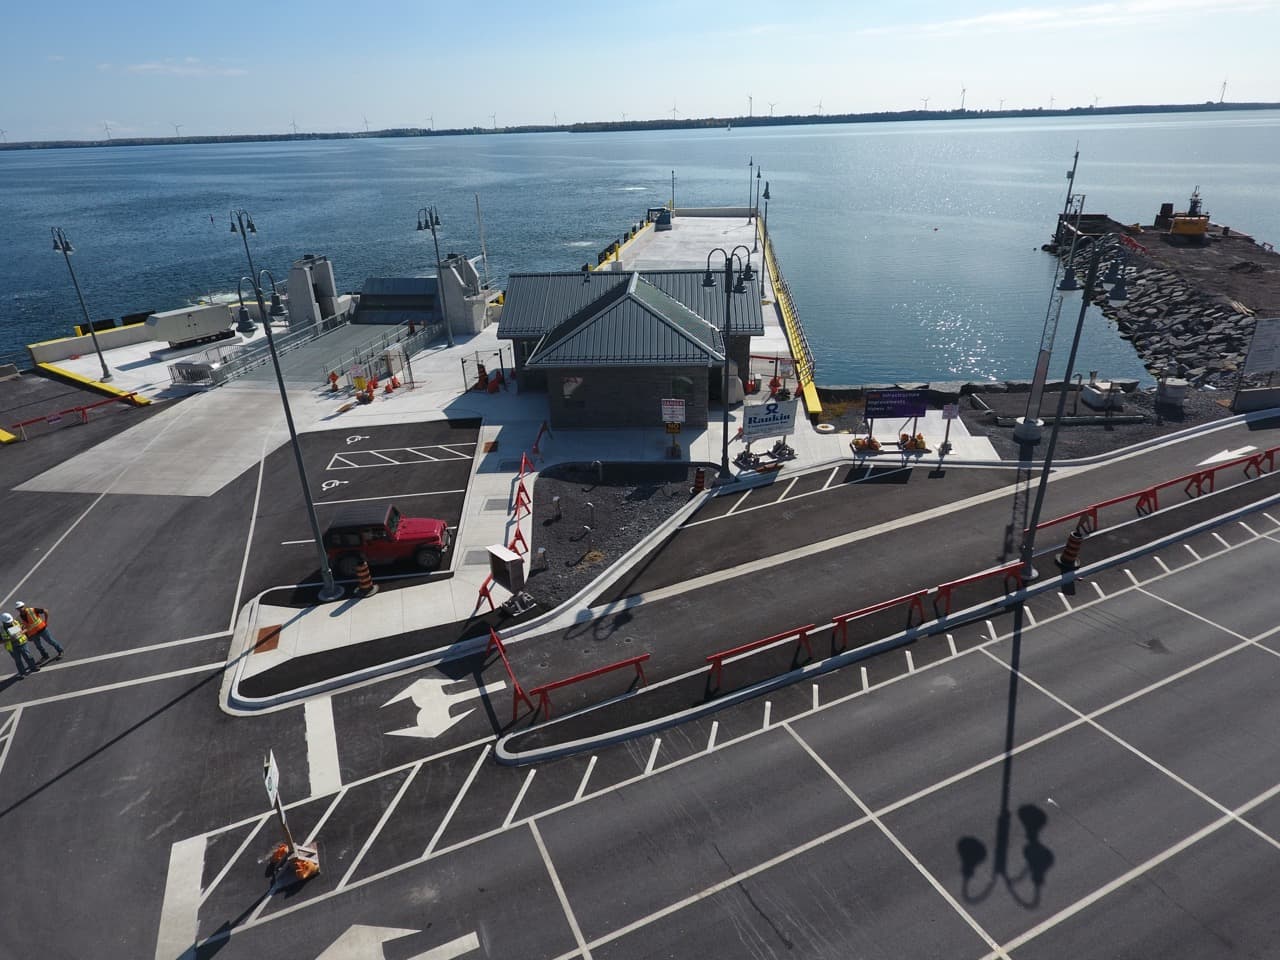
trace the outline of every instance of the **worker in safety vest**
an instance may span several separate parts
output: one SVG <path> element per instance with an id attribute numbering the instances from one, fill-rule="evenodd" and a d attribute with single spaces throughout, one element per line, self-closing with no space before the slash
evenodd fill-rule
<path id="1" fill-rule="evenodd" d="M 36 663 L 26 648 L 27 638 L 20 626 L 8 612 L 0 614 L 0 630 L 3 634 L 5 649 L 11 653 L 17 667 L 19 680 L 24 678 L 27 673 L 34 672 L 37 668 Z"/>
<path id="2" fill-rule="evenodd" d="M 24 631 L 40 653 L 42 662 L 50 659 L 50 654 L 44 647 L 45 640 L 57 651 L 54 660 L 60 659 L 65 651 L 48 630 L 48 611 L 39 607 L 29 606 L 18 600 L 15 605 L 18 612 L 18 619 Z"/>

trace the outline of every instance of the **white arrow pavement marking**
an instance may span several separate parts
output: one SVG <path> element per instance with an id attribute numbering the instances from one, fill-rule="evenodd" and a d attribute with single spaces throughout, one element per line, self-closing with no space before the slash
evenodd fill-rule
<path id="1" fill-rule="evenodd" d="M 409 960 L 451 960 L 480 948 L 478 936 L 473 932 L 411 958 Z"/>
<path id="2" fill-rule="evenodd" d="M 413 929 L 389 928 L 364 925 L 352 925 L 315 959 L 318 960 L 383 960 L 385 955 L 382 946 L 384 942 L 401 938 L 420 932 Z"/>
<path id="3" fill-rule="evenodd" d="M 1224 450 L 1207 458 L 1199 463 L 1198 466 L 1204 466 L 1216 463 L 1229 461 L 1243 456 L 1256 450 L 1256 446 L 1247 446 L 1234 450 L 1224 449 Z"/>
<path id="4" fill-rule="evenodd" d="M 450 708 L 453 703 L 479 698 L 483 694 L 492 696 L 505 688 L 505 680 L 488 684 L 482 689 L 477 687 L 464 690 L 458 693 L 447 693 L 443 688 L 456 682 L 443 678 L 429 677 L 416 680 L 401 692 L 387 702 L 384 707 L 405 699 L 411 699 L 418 708 L 417 722 L 415 726 L 387 732 L 391 735 L 436 738 L 473 712 L 473 708 L 455 716 L 450 716 Z"/>

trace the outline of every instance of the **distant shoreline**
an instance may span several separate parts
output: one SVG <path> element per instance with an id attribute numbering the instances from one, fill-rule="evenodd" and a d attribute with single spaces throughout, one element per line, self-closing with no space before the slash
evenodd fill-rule
<path id="1" fill-rule="evenodd" d="M 86 140 L 25 141 L 0 144 L 0 151 L 73 148 L 187 144 L 275 142 L 560 132 L 577 133 L 728 128 L 944 120 L 976 120 L 1018 118 L 1077 117 L 1199 112 L 1206 113 L 1271 110 L 1280 109 L 1278 102 L 1220 103 L 1211 101 L 1195 104 L 1139 105 L 1100 107 L 1087 106 L 1058 109 L 980 110 L 915 110 L 866 113 L 671 119 L 635 121 L 600 121 L 555 125 L 527 125 L 488 128 L 476 127 L 446 129 L 398 128 L 361 132 L 254 134 L 179 137 L 121 138 Z"/>

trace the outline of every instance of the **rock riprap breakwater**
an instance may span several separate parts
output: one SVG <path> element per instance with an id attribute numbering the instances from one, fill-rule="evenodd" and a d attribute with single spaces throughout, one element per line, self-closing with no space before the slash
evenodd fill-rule
<path id="1" fill-rule="evenodd" d="M 1093 300 L 1116 326 L 1121 337 L 1130 341 L 1147 369 L 1154 375 L 1182 376 L 1196 386 L 1234 387 L 1249 350 L 1257 318 L 1280 311 L 1280 256 L 1245 236 L 1228 232 L 1199 245 L 1174 245 L 1158 235 L 1143 233 L 1135 237 L 1143 250 L 1124 248 L 1126 301 L 1114 304 L 1100 283 Z M 1120 245 L 1113 238 L 1078 242 L 1073 265 L 1082 281 L 1092 255 L 1092 242 L 1107 243 L 1098 273 L 1102 278 Z M 1068 251 L 1060 249 L 1065 262 Z"/>

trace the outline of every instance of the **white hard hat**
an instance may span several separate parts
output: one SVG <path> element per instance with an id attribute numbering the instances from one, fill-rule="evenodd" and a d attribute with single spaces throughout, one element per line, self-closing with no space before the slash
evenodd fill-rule
<path id="1" fill-rule="evenodd" d="M 15 607 L 19 609 L 23 608 L 25 606 L 24 602 L 19 600 L 15 602 Z"/>
<path id="2" fill-rule="evenodd" d="M 5 612 L 6 613 L 0 614 L 0 618 L 4 623 L 8 624 L 13 622 L 13 617 L 9 613 Z"/>

